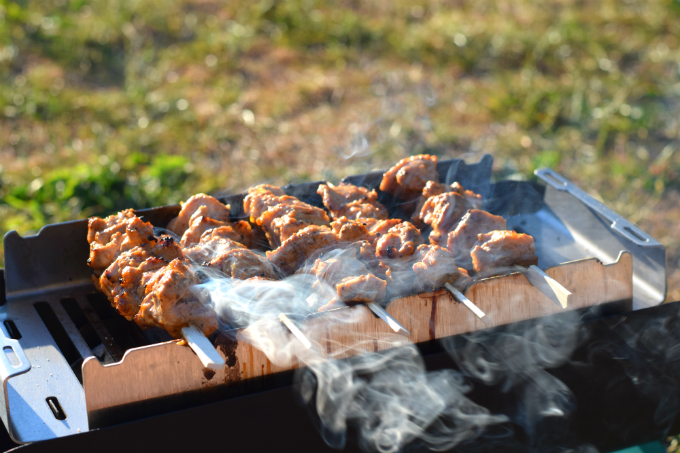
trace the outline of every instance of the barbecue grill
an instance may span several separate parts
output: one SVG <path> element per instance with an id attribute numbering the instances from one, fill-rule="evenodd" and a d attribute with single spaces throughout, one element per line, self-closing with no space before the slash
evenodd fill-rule
<path id="1" fill-rule="evenodd" d="M 130 358 L 127 374 L 120 375 L 131 389 L 160 378 L 158 373 L 173 372 L 175 357 L 179 368 L 200 366 L 188 348 L 176 347 L 166 332 L 156 329 L 143 331 L 120 316 L 103 295 L 94 291 L 87 265 L 86 220 L 46 226 L 37 235 L 23 238 L 13 231 L 4 238 L 6 268 L 2 274 L 1 340 L 5 354 L 0 354 L 4 391 L 0 415 L 10 436 L 25 452 L 84 448 L 118 452 L 121 448 L 189 449 L 198 445 L 253 450 L 324 451 L 329 449 L 317 433 L 315 413 L 302 405 L 297 396 L 295 371 L 285 371 L 221 385 L 209 375 L 163 394 L 123 400 L 112 398 L 83 373 Z M 677 304 L 660 305 L 666 296 L 665 249 L 660 243 L 550 169 L 535 172 L 541 183 L 491 180 L 492 158 L 487 155 L 471 166 L 458 159 L 439 162 L 437 170 L 446 184 L 456 181 L 484 197 L 484 209 L 507 218 L 508 228 L 534 236 L 540 268 L 594 257 L 606 265 L 616 263 L 625 251 L 632 257 L 632 297 L 579 312 L 583 323 L 578 333 L 578 345 L 569 363 L 550 371 L 573 391 L 579 406 L 567 420 L 548 417 L 540 425 L 540 437 L 528 430 L 520 414 L 511 415 L 511 421 L 457 447 L 463 451 L 483 451 L 498 444 L 518 451 L 549 446 L 577 446 L 586 442 L 605 450 L 654 439 L 673 431 L 679 398 L 677 381 L 678 361 L 671 346 L 679 344 L 671 327 L 678 316 Z M 472 399 L 497 413 L 514 414 L 517 395 L 507 389 L 475 383 Z M 443 347 L 465 347 L 465 336 L 419 342 L 428 370 L 458 367 Z M 177 205 L 137 211 L 155 226 L 165 226 L 180 211 Z M 322 206 L 315 182 L 284 187 L 287 193 L 316 206 Z M 375 189 L 383 172 L 348 177 L 345 181 Z M 380 198 L 393 216 L 403 218 L 404 205 L 381 192 Z M 241 194 L 220 200 L 233 206 L 232 218 L 244 219 Z M 133 356 L 132 352 L 159 367 L 152 370 L 133 366 Z M 487 329 L 486 341 L 493 342 L 508 326 Z M 535 319 L 512 324 L 511 329 L 530 328 Z M 230 342 L 220 335 L 212 340 L 227 350 Z M 347 451 L 359 449 L 350 441 Z M 161 350 L 169 356 L 154 357 Z M 255 434 L 264 428 L 266 437 Z"/>

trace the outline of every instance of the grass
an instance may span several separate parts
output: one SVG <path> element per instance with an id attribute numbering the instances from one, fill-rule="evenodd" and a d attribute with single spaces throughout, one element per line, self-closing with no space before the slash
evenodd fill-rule
<path id="1" fill-rule="evenodd" d="M 174 203 L 196 192 L 235 192 L 255 183 L 331 179 L 388 165 L 401 157 L 420 152 L 476 160 L 483 153 L 493 153 L 498 178 L 531 179 L 535 168 L 551 166 L 659 239 L 669 248 L 669 299 L 680 300 L 680 237 L 675 232 L 680 219 L 680 2 L 673 0 L 511 2 L 483 0 L 426 2 L 386 1 L 302 1 L 120 0 L 17 2 L 0 2 L 0 235 L 13 229 L 29 235 L 48 223 L 111 213 L 127 206 L 144 207 Z"/>

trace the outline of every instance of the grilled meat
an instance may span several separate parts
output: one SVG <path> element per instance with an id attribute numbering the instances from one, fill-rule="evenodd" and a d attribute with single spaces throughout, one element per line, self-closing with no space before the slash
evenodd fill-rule
<path id="1" fill-rule="evenodd" d="M 280 188 L 268 185 L 260 185 L 250 189 L 244 200 L 244 210 L 250 217 L 251 222 L 259 226 L 264 230 L 271 247 L 275 249 L 299 231 L 311 225 L 328 226 L 330 222 L 327 214 L 323 209 L 317 208 L 301 201 L 295 197 L 284 195 Z"/>
<path id="2" fill-rule="evenodd" d="M 134 319 L 139 326 L 144 328 L 153 327 L 160 327 L 166 330 L 175 338 L 182 338 L 181 329 L 193 324 L 207 336 L 213 333 L 218 327 L 217 315 L 212 308 L 202 304 L 192 292 L 192 287 L 200 283 L 198 276 L 192 271 L 179 259 L 175 259 L 151 275 L 146 282 L 145 295 L 139 310 Z"/>
<path id="3" fill-rule="evenodd" d="M 337 298 L 318 310 L 323 311 L 336 307 L 340 302 L 349 305 L 358 303 L 381 302 L 384 298 L 385 294 L 386 282 L 372 275 L 366 267 L 359 260 L 349 257 L 340 257 L 323 260 L 318 258 L 311 271 L 317 278 L 319 282 L 323 281 L 336 288 Z"/>
<path id="4" fill-rule="evenodd" d="M 457 267 L 454 259 L 451 255 L 448 250 L 435 245 L 426 245 L 424 244 L 419 246 L 415 255 L 416 263 L 412 266 L 413 270 L 417 275 L 421 290 L 429 291 L 443 287 L 445 283 L 449 283 L 458 289 L 462 291 L 470 280 L 466 270 Z"/>
<path id="5" fill-rule="evenodd" d="M 179 236 L 182 237 L 187 228 L 191 225 L 193 218 L 201 216 L 208 217 L 217 221 L 226 222 L 230 221 L 230 206 L 222 204 L 215 198 L 205 194 L 198 194 L 191 197 L 185 202 L 181 203 L 182 208 L 178 216 L 169 223 L 167 228 Z"/>
<path id="6" fill-rule="evenodd" d="M 411 255 L 415 252 L 416 248 L 423 242 L 420 231 L 408 222 L 402 222 L 392 227 L 384 234 L 379 237 L 376 242 L 376 257 L 383 259 L 386 258 L 400 258 Z"/>
<path id="7" fill-rule="evenodd" d="M 469 190 L 465 190 L 461 184 L 457 182 L 455 182 L 449 186 L 445 184 L 432 181 L 428 181 L 422 191 L 421 195 L 418 199 L 413 215 L 411 219 L 413 224 L 419 227 L 423 227 L 424 225 L 420 218 L 421 211 L 427 200 L 435 196 L 450 192 L 456 192 L 464 197 L 477 209 L 481 208 L 481 196 Z"/>
<path id="8" fill-rule="evenodd" d="M 329 183 L 319 185 L 317 193 L 322 196 L 324 206 L 330 211 L 332 218 L 336 219 L 344 216 L 350 219 L 366 218 L 385 219 L 389 216 L 387 210 L 378 200 L 378 195 L 376 191 L 346 183 L 342 183 L 337 186 Z"/>
<path id="9" fill-rule="evenodd" d="M 216 238 L 205 244 L 214 248 L 213 255 L 209 261 L 204 262 L 205 266 L 219 271 L 230 277 L 242 280 L 258 277 L 273 280 L 278 279 L 279 273 L 271 262 L 264 257 L 228 239 Z"/>
<path id="10" fill-rule="evenodd" d="M 403 159 L 390 169 L 384 173 L 380 186 L 380 190 L 390 193 L 399 198 L 405 200 L 410 200 L 418 197 L 428 181 L 439 181 L 437 169 L 437 157 L 429 155 L 418 155 Z"/>
<path id="11" fill-rule="evenodd" d="M 455 230 L 448 233 L 447 248 L 459 266 L 468 270 L 473 270 L 472 259 L 470 253 L 478 241 L 478 235 L 484 233 L 496 230 L 502 230 L 506 229 L 506 222 L 503 217 L 497 216 L 481 210 L 473 209 L 466 213 L 458 224 Z"/>
<path id="12" fill-rule="evenodd" d="M 252 235 L 252 230 L 249 224 L 244 221 L 240 221 L 233 224 L 215 220 L 211 218 L 202 216 L 192 217 L 191 224 L 182 237 L 181 242 L 182 247 L 189 247 L 198 243 L 203 235 L 218 230 L 217 234 L 224 238 L 233 240 L 246 246 L 250 246 Z"/>
<path id="13" fill-rule="evenodd" d="M 488 233 L 478 235 L 478 243 L 471 252 L 473 267 L 476 272 L 482 274 L 488 274 L 500 269 L 510 267 L 516 265 L 527 267 L 538 263 L 538 258 L 535 254 L 534 238 L 528 235 L 517 233 L 513 231 L 504 230 L 502 231 L 492 231 Z"/>
<path id="14" fill-rule="evenodd" d="M 455 228 L 458 223 L 468 210 L 477 208 L 477 206 L 466 197 L 456 192 L 449 192 L 429 198 L 425 203 L 420 214 L 420 220 L 433 228 L 429 238 L 431 245 L 437 245 L 444 246 L 446 241 L 448 232 Z"/>
<path id="15" fill-rule="evenodd" d="M 339 242 L 338 236 L 327 227 L 323 226 L 311 225 L 297 232 L 284 241 L 282 245 L 275 250 L 266 252 L 268 259 L 286 275 L 291 275 L 302 266 L 304 262 L 318 252 L 332 248 Z"/>

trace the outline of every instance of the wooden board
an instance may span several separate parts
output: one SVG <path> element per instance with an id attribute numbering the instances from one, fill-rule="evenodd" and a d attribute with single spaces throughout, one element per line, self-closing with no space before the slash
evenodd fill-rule
<path id="1" fill-rule="evenodd" d="M 248 328 L 238 334 L 236 341 L 217 347 L 228 364 L 223 370 L 214 371 L 205 369 L 193 351 L 175 341 L 128 350 L 121 362 L 103 367 L 95 357 L 87 358 L 83 364 L 83 380 L 88 412 L 193 390 L 204 389 L 296 368 L 301 365 L 292 354 L 279 356 L 274 363 L 261 351 L 247 342 Z M 482 280 L 470 284 L 463 294 L 488 315 L 488 324 L 483 323 L 467 308 L 456 300 L 445 290 L 395 299 L 388 304 L 386 311 L 411 332 L 408 341 L 417 343 L 562 312 L 562 308 L 530 284 L 525 274 L 516 273 Z M 328 357 L 342 358 L 368 351 L 384 350 L 404 341 L 404 337 L 398 335 L 364 305 L 310 315 L 300 327 L 317 349 Z M 544 270 L 548 275 L 563 285 L 573 296 L 567 310 L 581 309 L 596 305 L 618 302 L 626 310 L 632 309 L 632 255 L 623 251 L 615 263 L 604 265 L 595 258 L 566 263 Z M 279 342 L 296 341 L 284 329 Z"/>

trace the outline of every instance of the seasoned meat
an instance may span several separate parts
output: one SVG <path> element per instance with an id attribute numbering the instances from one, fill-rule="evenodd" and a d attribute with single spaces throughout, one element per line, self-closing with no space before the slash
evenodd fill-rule
<path id="1" fill-rule="evenodd" d="M 95 275 L 99 276 L 103 270 L 110 266 L 121 253 L 135 247 L 155 241 L 152 225 L 135 216 L 131 209 L 115 215 L 110 216 L 105 219 L 94 217 L 88 220 L 88 239 L 92 238 L 90 245 L 89 266 L 93 268 Z"/>
<path id="2" fill-rule="evenodd" d="M 292 275 L 309 258 L 316 252 L 334 247 L 338 242 L 338 236 L 327 227 L 311 225 L 297 232 L 287 239 L 280 247 L 273 251 L 266 251 L 267 258 L 286 275 Z"/>
<path id="3" fill-rule="evenodd" d="M 428 181 L 438 181 L 439 177 L 436 169 L 437 163 L 437 157 L 429 155 L 418 155 L 403 159 L 385 173 L 381 182 L 380 189 L 404 200 L 409 200 L 418 197 Z"/>
<path id="4" fill-rule="evenodd" d="M 424 223 L 431 226 L 430 241 L 431 245 L 445 245 L 448 232 L 455 228 L 458 223 L 468 210 L 477 208 L 467 198 L 456 192 L 449 192 L 432 197 L 425 202 L 420 214 L 420 220 Z"/>
<path id="5" fill-rule="evenodd" d="M 478 273 L 487 273 L 495 269 L 501 268 L 505 268 L 516 265 L 527 267 L 538 263 L 538 258 L 535 254 L 534 237 L 524 234 L 517 233 L 513 231 L 504 230 L 502 231 L 494 231 L 487 233 L 478 235 L 478 245 L 475 246 L 471 253 L 474 270 Z"/>
<path id="6" fill-rule="evenodd" d="M 275 268 L 273 264 L 267 260 L 264 256 L 258 254 L 253 251 L 243 247 L 239 247 L 231 240 L 218 238 L 211 241 L 210 245 L 214 251 L 210 260 L 203 263 L 208 267 L 219 271 L 234 279 L 244 280 L 256 277 L 260 277 L 273 280 L 278 279 L 279 273 Z"/>
<path id="7" fill-rule="evenodd" d="M 470 280 L 466 270 L 457 267 L 454 259 L 449 252 L 445 249 L 435 245 L 427 245 L 423 244 L 418 247 L 415 258 L 416 262 L 413 266 L 413 270 L 417 275 L 422 290 L 429 291 L 443 287 L 445 283 L 450 283 L 459 290 L 463 290 Z"/>
<path id="8" fill-rule="evenodd" d="M 506 222 L 503 217 L 497 216 L 481 210 L 473 209 L 464 215 L 454 231 L 452 231 L 448 234 L 447 247 L 459 266 L 468 270 L 473 270 L 472 264 L 471 251 L 477 243 L 479 234 L 497 230 L 502 230 L 506 229 Z"/>
<path id="9" fill-rule="evenodd" d="M 192 287 L 200 283 L 199 278 L 180 259 L 176 259 L 154 273 L 146 283 L 145 296 L 138 312 L 134 319 L 139 326 L 144 328 L 155 327 L 160 327 L 167 331 L 175 338 L 182 338 L 181 329 L 192 324 L 208 336 L 218 329 L 217 315 L 212 308 L 202 304 L 192 292 Z"/>
<path id="10" fill-rule="evenodd" d="M 204 234 L 199 243 L 191 247 L 186 248 L 183 250 L 186 257 L 195 263 L 203 265 L 208 263 L 217 256 L 222 255 L 234 249 L 245 249 L 245 245 L 230 239 L 210 234 L 216 230 L 212 230 Z"/>
<path id="11" fill-rule="evenodd" d="M 358 303 L 381 302 L 384 298 L 386 285 L 385 281 L 376 277 L 359 261 L 350 257 L 343 256 L 324 260 L 319 258 L 312 269 L 312 273 L 317 277 L 318 281 L 324 281 L 335 288 L 338 297 L 318 311 L 323 311 L 335 306 L 339 302 L 349 305 Z"/>
<path id="12" fill-rule="evenodd" d="M 150 243 L 135 247 L 122 253 L 103 273 L 98 281 L 101 289 L 120 314 L 131 320 L 137 312 L 144 296 L 144 281 L 146 277 L 175 259 L 184 259 L 180 247 L 171 237 L 163 236 Z"/>
<path id="13" fill-rule="evenodd" d="M 326 207 L 331 213 L 331 217 L 335 219 L 345 216 L 349 219 L 367 218 L 386 219 L 388 215 L 387 209 L 378 200 L 378 195 L 376 191 L 346 183 L 342 183 L 337 186 L 330 184 L 320 184 L 317 193 L 322 196 L 323 202 Z"/>
<path id="14" fill-rule="evenodd" d="M 221 237 L 227 238 L 243 244 L 249 246 L 251 242 L 252 232 L 250 225 L 244 221 L 240 221 L 233 224 L 215 220 L 211 218 L 203 216 L 193 217 L 190 225 L 182 237 L 181 243 L 182 247 L 189 247 L 199 242 L 203 235 L 211 233 L 218 229 L 217 234 Z"/>
<path id="15" fill-rule="evenodd" d="M 451 186 L 433 181 L 428 181 L 422 191 L 421 195 L 418 199 L 416 207 L 411 220 L 413 224 L 419 227 L 423 227 L 424 225 L 420 218 L 421 211 L 427 200 L 435 196 L 450 192 L 455 192 L 467 199 L 471 206 L 477 209 L 481 208 L 481 196 L 469 190 L 465 190 L 461 184 L 455 181 Z"/>
<path id="16" fill-rule="evenodd" d="M 376 243 L 376 257 L 381 258 L 401 258 L 405 256 L 412 255 L 416 249 L 423 241 L 420 234 L 420 231 L 408 222 L 402 222 L 388 230 L 386 234 L 380 236 Z"/>
<path id="17" fill-rule="evenodd" d="M 327 214 L 323 209 L 317 208 L 301 201 L 295 197 L 284 195 L 282 189 L 269 185 L 261 185 L 250 189 L 244 200 L 244 210 L 250 217 L 251 222 L 259 226 L 264 230 L 271 247 L 275 249 L 297 232 L 309 226 L 316 225 L 327 226 L 330 222 Z"/>
<path id="18" fill-rule="evenodd" d="M 215 198 L 205 194 L 197 194 L 188 199 L 186 202 L 181 203 L 182 208 L 178 216 L 169 223 L 167 227 L 169 230 L 181 237 L 190 225 L 193 218 L 201 216 L 208 217 L 217 221 L 224 222 L 228 222 L 230 218 L 230 206 L 222 204 Z"/>

